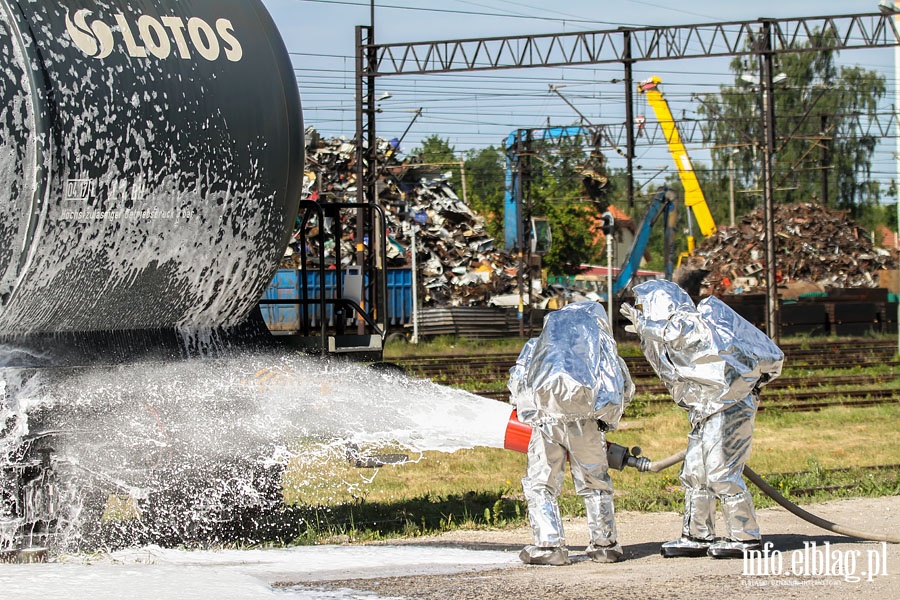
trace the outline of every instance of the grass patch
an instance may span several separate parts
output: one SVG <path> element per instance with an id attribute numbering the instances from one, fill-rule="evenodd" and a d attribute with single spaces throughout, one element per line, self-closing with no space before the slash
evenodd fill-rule
<path id="1" fill-rule="evenodd" d="M 377 469 L 358 469 L 334 455 L 328 460 L 302 468 L 289 469 L 285 476 L 285 499 L 288 504 L 329 505 L 334 506 L 344 503 L 389 503 L 423 497 L 451 497 L 455 495 L 488 491 L 501 494 L 518 492 L 525 467 L 525 454 L 494 448 L 461 449 L 455 453 L 431 452 L 411 456 L 411 462 L 386 465 Z"/>
<path id="2" fill-rule="evenodd" d="M 527 519 L 520 481 L 525 469 L 525 455 L 501 449 L 475 448 L 452 453 L 426 452 L 408 464 L 386 466 L 376 470 L 352 468 L 336 454 L 332 465 L 324 464 L 316 476 L 290 469 L 285 480 L 285 499 L 294 506 L 287 512 L 300 529 L 294 542 L 353 541 L 398 536 L 414 536 L 461 528 L 498 527 L 523 524 Z M 900 464 L 900 448 L 884 440 L 892 440 L 900 414 L 899 404 L 861 408 L 836 407 L 816 412 L 758 414 L 750 467 L 795 502 L 805 503 L 843 497 L 894 495 L 900 493 L 897 469 L 867 470 L 866 466 Z M 609 440 L 628 446 L 642 446 L 643 454 L 657 461 L 684 448 L 689 427 L 686 414 L 673 404 L 668 408 L 640 418 L 627 417 L 618 431 L 609 434 Z M 679 512 L 683 509 L 683 490 L 678 479 L 680 465 L 659 473 L 639 473 L 633 470 L 612 471 L 618 510 L 669 510 Z M 559 502 L 564 515 L 583 516 L 584 507 L 568 476 Z M 757 507 L 771 506 L 775 503 L 749 483 Z M 800 490 L 803 495 L 792 495 L 792 490 Z"/>
<path id="3" fill-rule="evenodd" d="M 377 470 L 352 468 L 342 448 L 327 456 L 310 452 L 312 463 L 290 465 L 285 478 L 285 499 L 292 506 L 283 513 L 282 530 L 294 532 L 284 538 L 299 543 L 343 542 L 431 534 L 452 529 L 517 526 L 527 521 L 520 481 L 525 469 L 525 455 L 504 450 L 479 448 L 451 453 L 427 452 L 402 465 L 388 465 Z M 836 406 L 816 412 L 795 413 L 773 409 L 758 414 L 750 467 L 795 502 L 805 503 L 843 497 L 892 495 L 900 493 L 897 469 L 871 470 L 865 466 L 900 464 L 900 449 L 884 441 L 892 439 L 900 413 L 900 403 L 860 408 Z M 661 459 L 684 448 L 689 427 L 686 415 L 665 395 L 639 394 L 628 408 L 621 429 L 609 435 L 610 440 L 628 446 L 639 445 L 650 459 Z M 612 472 L 618 510 L 683 510 L 683 490 L 678 479 L 679 465 L 660 473 Z M 450 336 L 431 339 L 415 345 L 404 342 L 389 342 L 384 353 L 387 361 L 419 356 L 463 356 L 475 354 L 518 353 L 526 339 L 517 337 L 498 340 L 469 340 Z M 879 385 L 894 387 L 896 368 L 888 365 L 827 370 L 788 366 L 782 377 L 820 377 L 839 374 L 884 376 Z M 474 390 L 504 390 L 507 383 L 474 369 L 458 387 Z M 584 516 L 584 507 L 568 476 L 559 503 L 565 515 Z M 636 341 L 619 342 L 621 356 L 638 356 L 642 353 Z M 788 338 L 784 343 L 810 349 L 824 339 Z M 757 507 L 771 506 L 775 503 L 750 484 Z M 764 392 L 763 402 L 779 398 L 775 387 Z M 822 387 L 823 393 L 840 387 Z M 849 343 L 844 339 L 834 338 L 835 343 Z"/>
<path id="4" fill-rule="evenodd" d="M 503 353 L 519 354 L 528 337 L 516 337 L 488 340 L 475 340 L 451 336 L 438 336 L 433 338 L 422 340 L 417 344 L 413 344 L 405 340 L 387 340 L 384 350 L 385 360 L 394 360 L 419 356 L 462 356 Z M 642 355 L 639 343 L 635 341 L 622 341 L 618 343 L 619 354 L 624 357 L 636 357 Z"/>
<path id="5" fill-rule="evenodd" d="M 799 503 L 813 502 L 845 497 L 900 495 L 900 475 L 896 466 L 889 466 L 881 468 L 847 467 L 840 470 L 826 470 L 815 457 L 809 457 L 806 470 L 790 473 L 775 473 L 764 477 L 770 485 L 794 502 Z"/>
<path id="6" fill-rule="evenodd" d="M 857 365 L 847 368 L 814 368 L 806 366 L 787 366 L 783 371 L 780 378 L 796 377 L 830 377 L 862 375 L 877 376 L 884 376 L 886 383 L 890 381 L 898 371 L 897 367 L 887 364 L 879 364 L 875 365 Z"/>
<path id="7" fill-rule="evenodd" d="M 286 509 L 277 517 L 278 525 L 272 525 L 281 531 L 283 541 L 298 545 L 311 545 L 321 543 L 343 543 L 373 541 L 401 537 L 414 537 L 448 530 L 498 528 L 521 524 L 526 517 L 524 502 L 498 489 L 444 495 L 430 494 L 383 502 L 369 502 L 358 500 L 333 506 L 293 506 Z"/>

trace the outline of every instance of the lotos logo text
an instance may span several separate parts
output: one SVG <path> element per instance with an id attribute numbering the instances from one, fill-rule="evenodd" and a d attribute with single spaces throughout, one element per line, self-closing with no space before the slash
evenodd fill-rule
<path id="1" fill-rule="evenodd" d="M 132 22 L 121 13 L 116 14 L 114 27 L 96 18 L 89 24 L 88 17 L 93 13 L 86 9 L 80 9 L 72 17 L 67 10 L 66 23 L 68 32 L 76 46 L 88 56 L 99 59 L 107 58 L 119 43 L 124 44 L 124 48 L 131 57 L 142 58 L 149 56 L 165 59 L 174 54 L 183 59 L 191 59 L 195 53 L 209 61 L 215 61 L 223 55 L 232 62 L 239 62 L 243 55 L 242 46 L 234 34 L 234 28 L 230 20 L 222 18 L 211 25 L 204 20 L 196 17 L 186 19 L 176 16 L 165 16 L 158 19 L 149 15 L 142 15 Z"/>

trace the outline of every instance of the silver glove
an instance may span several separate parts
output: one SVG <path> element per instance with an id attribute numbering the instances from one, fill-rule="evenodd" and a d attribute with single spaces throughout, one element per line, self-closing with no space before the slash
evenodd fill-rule
<path id="1" fill-rule="evenodd" d="M 628 320 L 631 324 L 624 327 L 626 332 L 637 333 L 636 324 L 637 326 L 641 314 L 639 310 L 627 303 L 623 303 L 620 307 L 620 314 Z"/>

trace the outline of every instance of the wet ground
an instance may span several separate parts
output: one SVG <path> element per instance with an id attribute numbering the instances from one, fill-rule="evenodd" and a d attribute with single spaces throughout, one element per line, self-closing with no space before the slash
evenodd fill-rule
<path id="1" fill-rule="evenodd" d="M 626 560 L 616 564 L 598 564 L 584 558 L 587 531 L 582 519 L 566 521 L 572 564 L 559 567 L 524 566 L 516 559 L 520 549 L 531 540 L 527 527 L 502 530 L 453 531 L 439 536 L 388 541 L 369 545 L 334 545 L 244 550 L 194 551 L 146 547 L 105 554 L 62 556 L 48 564 L 0 565 L 0 598 L 30 599 L 65 598 L 100 600 L 155 600 L 159 598 L 238 600 L 278 599 L 331 600 L 421 599 L 436 600 L 627 599 L 782 598 L 900 598 L 900 545 L 861 541 L 830 533 L 807 523 L 780 508 L 758 510 L 765 541 L 771 543 L 770 552 L 751 562 L 702 558 L 662 559 L 658 546 L 679 534 L 681 514 L 621 512 L 616 517 Z M 900 535 L 900 496 L 871 499 L 856 499 L 804 506 L 816 515 L 855 529 L 883 535 Z"/>
<path id="2" fill-rule="evenodd" d="M 567 521 L 567 536 L 570 541 L 572 564 L 560 567 L 534 567 L 516 563 L 494 570 L 442 575 L 419 575 L 380 577 L 376 574 L 328 582 L 329 587 L 371 591 L 381 597 L 423 598 L 433 600 L 523 600 L 554 598 L 573 600 L 656 598 L 674 599 L 731 598 L 843 598 L 850 595 L 863 598 L 900 598 L 900 546 L 850 539 L 810 525 L 780 507 L 758 511 L 765 542 L 772 542 L 770 554 L 755 561 L 684 558 L 663 559 L 659 554 L 659 543 L 678 536 L 681 514 L 621 512 L 617 518 L 620 538 L 627 560 L 616 564 L 598 564 L 585 559 L 583 552 L 587 539 L 586 527 L 578 520 Z M 828 520 L 860 530 L 885 535 L 900 536 L 900 495 L 876 499 L 854 499 L 807 506 L 808 510 Z M 457 531 L 433 538 L 412 540 L 407 543 L 516 553 L 530 540 L 527 528 L 500 531 Z"/>

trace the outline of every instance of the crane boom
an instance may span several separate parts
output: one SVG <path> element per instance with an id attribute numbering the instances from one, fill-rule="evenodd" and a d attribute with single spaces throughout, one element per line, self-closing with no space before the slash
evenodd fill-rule
<path id="1" fill-rule="evenodd" d="M 653 110 L 665 136 L 669 150 L 673 158 L 681 181 L 684 188 L 684 203 L 693 213 L 701 233 L 705 236 L 709 236 L 716 232 L 716 226 L 695 173 L 689 156 L 680 136 L 667 101 L 657 85 L 662 81 L 659 77 L 654 76 L 638 84 L 639 91 L 645 94 L 649 103 Z"/>

